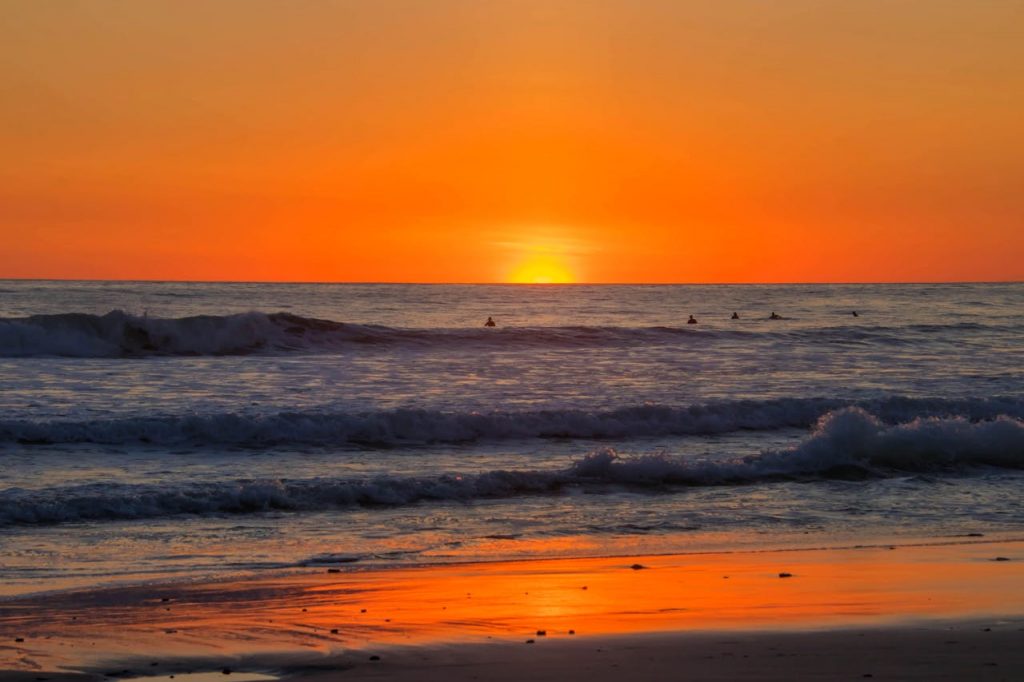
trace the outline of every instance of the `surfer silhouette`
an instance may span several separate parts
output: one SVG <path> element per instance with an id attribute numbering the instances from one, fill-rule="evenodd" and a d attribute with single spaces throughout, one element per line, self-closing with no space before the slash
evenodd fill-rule
<path id="1" fill-rule="evenodd" d="M 740 317 L 737 312 L 734 312 L 731 317 L 732 320 L 736 320 L 740 319 Z"/>
<path id="2" fill-rule="evenodd" d="M 691 314 L 688 319 L 687 324 L 697 324 L 697 321 L 692 314 Z"/>
<path id="3" fill-rule="evenodd" d="M 484 324 L 485 327 L 494 327 L 497 325 L 496 324 L 491 316 L 489 316 Z"/>
<path id="4" fill-rule="evenodd" d="M 773 311 L 770 316 L 769 319 L 774 320 L 778 320 L 783 318 L 775 312 Z"/>
<path id="5" fill-rule="evenodd" d="M 852 316 L 855 317 L 859 317 L 859 313 L 858 315 L 857 311 L 852 311 Z"/>

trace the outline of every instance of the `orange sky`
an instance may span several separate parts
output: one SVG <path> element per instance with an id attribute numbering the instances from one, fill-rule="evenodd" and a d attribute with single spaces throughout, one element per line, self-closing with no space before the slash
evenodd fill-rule
<path id="1" fill-rule="evenodd" d="M 787 0 L 778 3 L 737 0 L 277 0 L 6 0 L 0 14 L 0 277 L 369 281 L 454 281 L 565 280 L 605 282 L 1024 280 L 1024 3 L 1007 0 Z"/>

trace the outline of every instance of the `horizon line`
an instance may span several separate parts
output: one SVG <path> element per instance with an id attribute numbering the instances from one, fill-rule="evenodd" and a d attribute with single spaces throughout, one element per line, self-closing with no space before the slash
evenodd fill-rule
<path id="1" fill-rule="evenodd" d="M 544 283 L 473 281 L 410 281 L 388 280 L 287 280 L 177 279 L 99 278 L 0 277 L 0 281 L 13 282 L 76 282 L 91 283 L 114 282 L 134 283 L 227 284 L 312 284 L 335 285 L 458 286 L 558 287 L 591 286 L 781 286 L 804 285 L 891 285 L 904 284 L 911 285 L 934 284 L 1024 284 L 1024 279 L 987 280 L 875 280 L 825 281 L 808 280 L 804 281 L 726 281 L 718 282 L 684 281 L 646 282 L 642 281 L 602 282 L 548 282 Z"/>

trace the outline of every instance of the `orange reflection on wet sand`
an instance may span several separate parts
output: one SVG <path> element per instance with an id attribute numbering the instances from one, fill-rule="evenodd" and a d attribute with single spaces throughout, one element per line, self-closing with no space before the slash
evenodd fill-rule
<path id="1" fill-rule="evenodd" d="M 763 628 L 840 625 L 901 618 L 1019 613 L 1024 604 L 1019 588 L 1024 571 L 1020 563 L 994 561 L 996 548 L 991 545 L 940 546 L 702 555 L 682 555 L 628 558 L 529 561 L 394 571 L 349 576 L 353 587 L 362 588 L 357 614 L 345 602 L 332 606 L 330 595 L 339 587 L 336 581 L 308 588 L 307 597 L 320 603 L 316 621 L 344 628 L 346 622 L 375 622 L 401 639 L 436 639 L 484 634 L 529 634 L 541 628 L 550 636 L 568 633 L 607 634 L 684 629 Z"/>
<path id="2" fill-rule="evenodd" d="M 0 650 L 0 669 L 14 667 L 23 656 L 56 663 L 158 650 L 167 655 L 203 655 L 315 650 L 325 652 L 374 644 L 413 644 L 503 638 L 547 637 L 686 630 L 852 627 L 919 618 L 949 618 L 1024 614 L 1024 541 L 846 549 L 484 563 L 383 570 L 346 570 L 192 585 L 146 586 L 25 598 L 0 603 L 0 640 L 26 639 L 24 643 Z"/>

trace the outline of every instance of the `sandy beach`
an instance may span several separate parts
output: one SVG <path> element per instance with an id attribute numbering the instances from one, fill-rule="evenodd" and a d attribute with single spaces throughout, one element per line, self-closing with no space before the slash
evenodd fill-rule
<path id="1" fill-rule="evenodd" d="M 260 674 L 233 670 L 227 677 L 222 670 L 203 673 L 151 673 L 152 667 L 115 675 L 17 671 L 0 671 L 0 679 L 11 682 L 81 682 L 106 679 L 170 679 L 200 682 L 222 679 L 251 682 L 279 679 L 314 682 L 332 682 L 336 680 L 547 680 L 588 679 L 597 682 L 622 679 L 665 680 L 852 680 L 856 679 L 921 680 L 1017 680 L 1024 669 L 1024 619 L 985 621 L 945 621 L 915 626 L 892 626 L 864 629 L 781 632 L 767 631 L 708 632 L 585 638 L 547 642 L 539 646 L 525 646 L 515 643 L 442 645 L 384 649 L 379 661 L 355 653 L 300 661 L 283 657 L 279 659 L 264 658 Z"/>
<path id="2" fill-rule="evenodd" d="M 0 680 L 61 679 L 56 672 L 74 672 L 93 678 L 202 680 L 228 669 L 234 680 L 276 679 L 567 679 L 584 675 L 604 680 L 625 673 L 640 679 L 700 679 L 851 679 L 870 675 L 885 679 L 1012 679 L 1024 670 L 1024 561 L 1024 541 L 962 538 L 933 543 L 802 550 L 462 564 L 388 570 L 361 570 L 357 565 L 270 577 L 208 583 L 143 585 L 15 598 L 0 603 Z"/>

